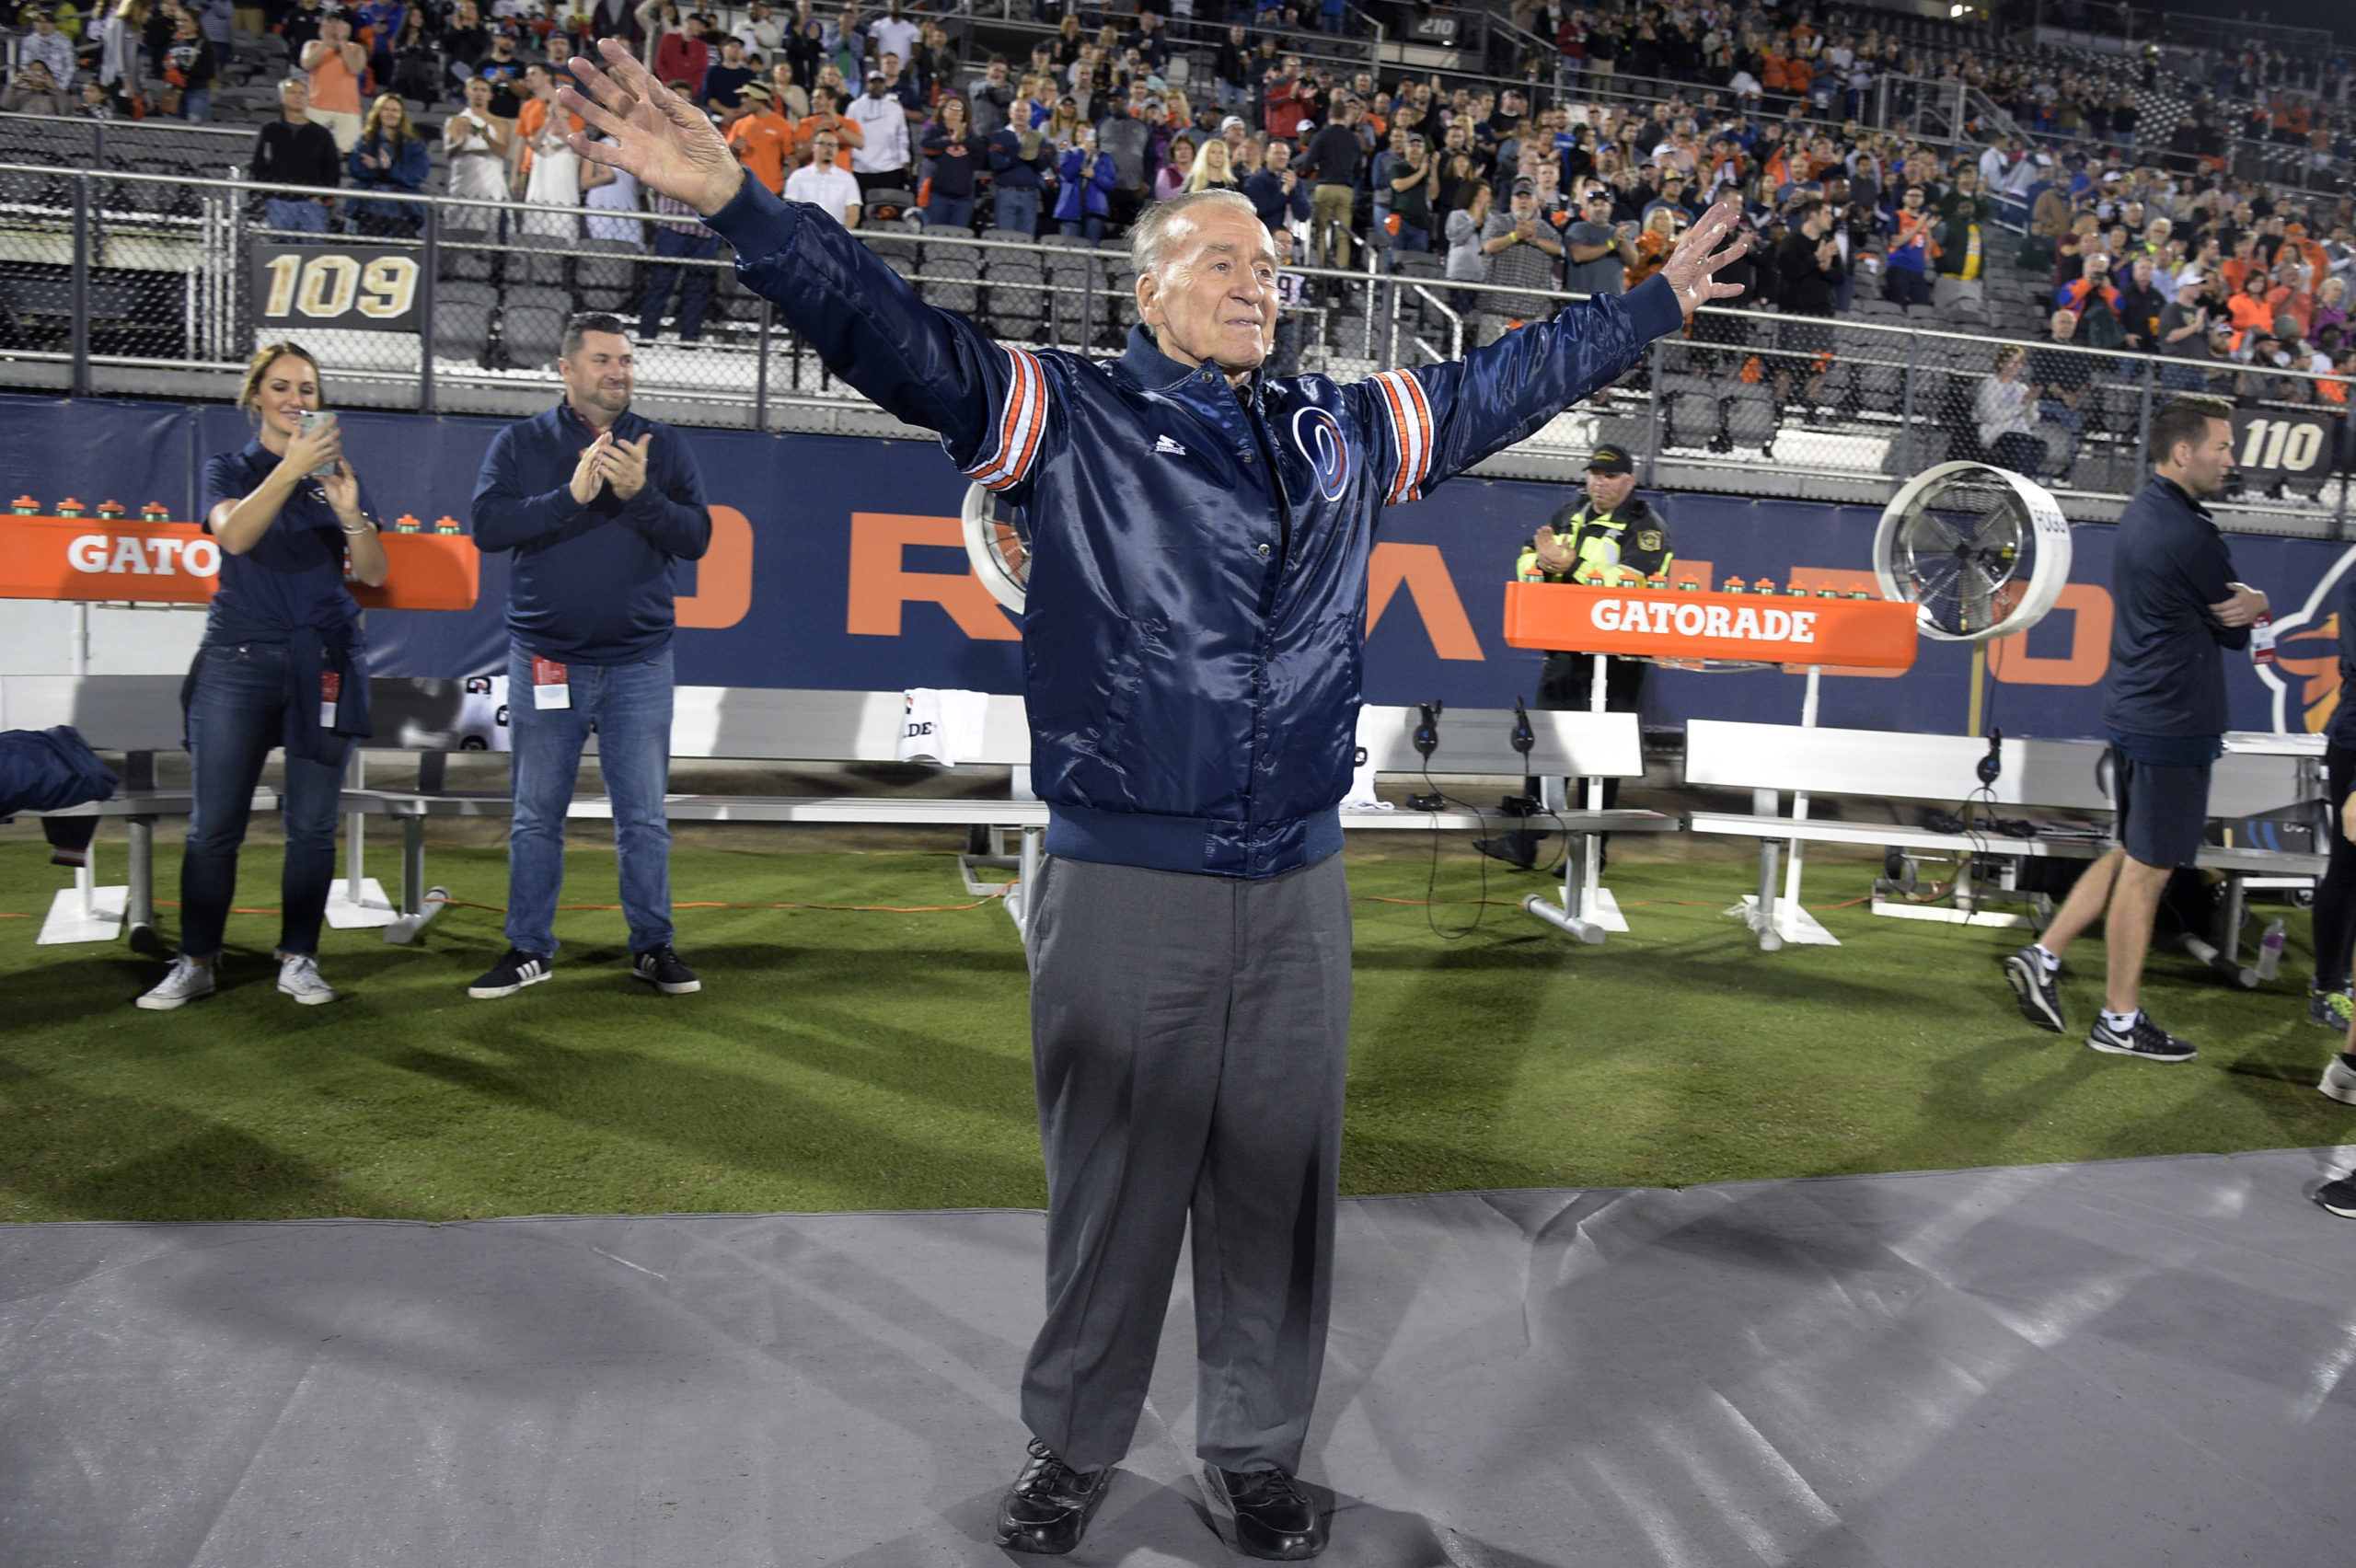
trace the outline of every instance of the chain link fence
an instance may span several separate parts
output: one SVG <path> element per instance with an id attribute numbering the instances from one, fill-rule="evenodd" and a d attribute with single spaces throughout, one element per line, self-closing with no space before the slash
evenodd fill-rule
<path id="1" fill-rule="evenodd" d="M 837 380 L 736 276 L 719 243 L 653 214 L 590 208 L 338 194 L 141 168 L 0 162 L 0 385 L 92 393 L 223 398 L 259 343 L 291 337 L 316 352 L 345 406 L 514 415 L 547 405 L 566 321 L 584 310 L 617 316 L 637 340 L 639 397 L 656 416 L 687 424 L 884 432 L 897 427 Z M 2299 372 L 2138 355 L 2032 339 L 2034 283 L 1992 277 L 1982 295 L 1911 311 L 1866 299 L 1835 318 L 1707 309 L 1612 387 L 1564 414 L 1484 471 L 1569 478 L 1594 441 L 1611 438 L 1643 455 L 1650 480 L 1665 486 L 1874 502 L 1905 478 L 1942 460 L 1999 460 L 2039 478 L 2088 519 L 2141 488 L 2152 415 L 2176 391 L 2200 390 L 2233 399 L 2245 473 L 2223 504 L 2232 525 L 2259 531 L 2348 536 L 2346 383 Z M 930 304 L 968 314 L 997 340 L 1108 358 L 1121 352 L 1137 315 L 1126 250 L 1056 238 L 1035 242 L 881 224 L 860 236 Z M 1276 368 L 1357 380 L 1381 369 L 1440 363 L 1562 307 L 1571 296 L 1449 281 L 1438 258 L 1407 256 L 1392 274 L 1301 269 L 1280 323 Z M 2027 352 L 2009 375 L 2028 389 L 2011 403 L 1988 388 L 2007 342 Z"/>

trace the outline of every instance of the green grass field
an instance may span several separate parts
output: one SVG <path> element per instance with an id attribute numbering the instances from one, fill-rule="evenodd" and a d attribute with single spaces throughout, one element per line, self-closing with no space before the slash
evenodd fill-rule
<path id="1" fill-rule="evenodd" d="M 766 908 L 683 909 L 678 947 L 707 982 L 703 995 L 665 999 L 629 979 L 619 915 L 586 909 L 560 917 L 564 950 L 552 981 L 502 1002 L 470 1002 L 463 986 L 503 948 L 495 912 L 456 907 L 405 950 L 365 931 L 329 933 L 322 966 L 345 1000 L 298 1009 L 271 986 L 274 917 L 234 917 L 222 995 L 171 1014 L 128 1005 L 161 971 L 121 947 L 35 947 L 38 916 L 64 879 L 37 842 L 0 842 L 0 1219 L 209 1219 L 1034 1205 L 1045 1202 L 1028 1069 L 1023 963 L 1012 926 L 997 906 L 912 914 Z M 1660 1183 L 2334 1144 L 2356 1136 L 2356 1113 L 2313 1090 L 2333 1040 L 2304 1020 L 2304 916 L 2282 979 L 2257 995 L 2227 989 L 2178 953 L 2155 958 L 2146 998 L 2160 1020 L 2204 1047 L 2196 1063 L 2167 1067 L 2106 1057 L 2022 1023 L 1995 969 L 2017 934 L 1880 919 L 1854 907 L 1821 915 L 1846 946 L 1762 954 L 1724 909 L 1754 873 L 1743 860 L 1616 864 L 1611 880 L 1636 931 L 1588 949 L 1503 905 L 1460 941 L 1433 936 L 1422 898 L 1427 871 L 1421 840 L 1386 859 L 1355 850 L 1357 997 L 1343 1186 L 1352 1193 Z M 678 849 L 675 896 L 726 904 L 953 905 L 966 902 L 946 854 Z M 501 903 L 505 864 L 498 849 L 436 848 L 433 872 L 464 897 Z M 573 850 L 567 900 L 613 902 L 611 850 Z M 1863 895 L 1871 869 L 1852 863 L 1812 870 L 1811 905 Z M 241 902 L 275 905 L 278 848 L 248 849 Z M 2096 1004 L 2100 946 L 2086 945 L 2064 987 L 2076 1018 Z M 1480 888 L 1466 848 L 1445 849 L 1438 896 L 1466 901 Z M 1515 899 L 1538 882 L 1497 873 L 1490 895 Z M 157 896 L 172 898 L 178 855 L 163 851 Z M 1475 910 L 1451 902 L 1430 913 L 1453 929 Z"/>

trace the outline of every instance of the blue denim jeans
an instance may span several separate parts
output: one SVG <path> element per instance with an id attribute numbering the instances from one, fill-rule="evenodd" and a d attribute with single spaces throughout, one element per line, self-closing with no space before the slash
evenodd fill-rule
<path id="1" fill-rule="evenodd" d="M 955 197 L 935 194 L 922 211 L 926 227 L 971 229 L 976 200 L 972 196 Z"/>
<path id="2" fill-rule="evenodd" d="M 1060 233 L 1067 237 L 1084 237 L 1092 245 L 1102 240 L 1105 220 L 1100 215 L 1090 214 L 1080 220 L 1059 220 Z"/>
<path id="3" fill-rule="evenodd" d="M 1000 187 L 997 191 L 993 223 L 996 228 L 1017 232 L 1027 237 L 1034 237 L 1037 228 L 1040 192 L 1035 189 Z"/>
<path id="4" fill-rule="evenodd" d="M 710 268 L 655 264 L 649 269 L 647 288 L 641 302 L 640 341 L 654 339 L 679 274 L 685 272 L 677 326 L 680 341 L 698 341 L 716 274 Z M 707 261 L 718 256 L 718 236 L 696 236 L 657 225 L 654 229 L 654 255 L 661 258 L 684 258 Z"/>
<path id="5" fill-rule="evenodd" d="M 511 643 L 508 687 L 514 802 L 506 936 L 511 947 L 544 955 L 558 951 L 551 924 L 563 878 L 563 832 L 584 744 L 595 730 L 605 786 L 612 803 L 620 894 L 633 953 L 670 943 L 674 935 L 667 859 L 670 837 L 664 809 L 674 692 L 673 656 L 668 647 L 650 662 L 611 666 L 569 666 L 570 708 L 543 709 L 535 705 L 531 655 Z"/>
<path id="6" fill-rule="evenodd" d="M 1388 248 L 1391 253 L 1406 252 L 1427 254 L 1431 252 L 1431 236 L 1427 230 L 1403 222 L 1399 231 L 1391 236 Z"/>
<path id="7" fill-rule="evenodd" d="M 236 886 L 238 852 L 246 834 L 253 793 L 269 753 L 283 743 L 289 655 L 283 644 L 206 645 L 198 655 L 188 715 L 194 803 L 181 863 L 181 952 L 202 960 L 219 954 Z M 335 869 L 336 817 L 349 741 L 329 736 L 321 761 L 286 757 L 283 818 L 286 842 L 282 876 L 280 951 L 315 955 Z"/>
<path id="8" fill-rule="evenodd" d="M 191 124 L 208 123 L 210 120 L 210 90 L 206 88 L 192 88 L 183 91 L 181 119 Z"/>
<path id="9" fill-rule="evenodd" d="M 265 202 L 267 225 L 272 229 L 323 233 L 329 230 L 329 214 L 326 206 L 311 199 L 268 197 Z"/>

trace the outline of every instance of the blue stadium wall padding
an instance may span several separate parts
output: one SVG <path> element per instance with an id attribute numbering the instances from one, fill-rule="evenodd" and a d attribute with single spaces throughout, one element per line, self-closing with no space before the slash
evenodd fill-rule
<path id="1" fill-rule="evenodd" d="M 965 482 L 930 443 L 687 429 L 710 502 L 744 517 L 751 585 L 715 583 L 703 598 L 745 605 L 733 625 L 682 628 L 676 648 L 683 684 L 843 689 L 956 686 L 1009 693 L 1020 690 L 1020 647 L 1011 617 L 981 603 L 953 530 Z M 1541 654 L 1506 647 L 1501 637 L 1503 589 L 1519 544 L 1577 490 L 1539 482 L 1460 479 L 1379 520 L 1376 597 L 1382 608 L 1369 643 L 1367 699 L 1496 709 L 1535 695 Z M 159 500 L 181 519 L 193 515 L 203 460 L 248 438 L 247 418 L 233 407 L 0 396 L 0 499 L 120 501 L 132 510 Z M 2325 542 L 2237 535 L 2230 541 L 2241 577 L 2270 594 L 2284 634 L 2284 663 L 2262 674 L 2241 654 L 2227 655 L 2235 728 L 2318 728 L 2338 697 L 2331 606 L 2318 599 L 2356 551 Z M 2044 625 L 1998 650 L 1990 721 L 2016 735 L 2099 735 L 2112 527 L 2079 527 L 2071 594 Z M 1876 508 L 1709 495 L 1658 496 L 1680 559 L 1709 563 L 1710 579 L 1787 582 L 1796 569 L 1867 571 Z M 501 421 L 349 411 L 344 445 L 387 516 L 467 519 L 476 470 Z M 484 559 L 481 603 L 470 613 L 373 612 L 368 628 L 376 674 L 451 677 L 502 669 L 506 557 Z M 1832 726 L 1959 732 L 1967 721 L 1969 649 L 1925 641 L 1917 667 L 1900 677 L 1836 676 L 1825 681 L 1820 721 Z M 1646 725 L 1672 728 L 1693 717 L 1796 722 L 1802 682 L 1781 671 L 1722 674 L 1659 671 L 1649 686 Z M 704 568 L 680 568 L 680 593 L 698 594 Z"/>

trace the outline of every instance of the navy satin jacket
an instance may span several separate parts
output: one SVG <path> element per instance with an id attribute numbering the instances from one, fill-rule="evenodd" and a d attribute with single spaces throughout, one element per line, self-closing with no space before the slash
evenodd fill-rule
<path id="1" fill-rule="evenodd" d="M 752 180 L 708 224 L 733 246 L 745 284 L 775 303 L 834 373 L 906 422 L 936 431 L 961 471 L 1025 509 L 1034 539 L 1023 635 L 1034 788 L 1051 808 L 1050 854 L 1174 871 L 1264 879 L 1318 861 L 1342 847 L 1337 806 L 1351 783 L 1373 525 L 1379 508 L 1420 499 L 1443 480 L 1521 439 L 1633 366 L 1650 340 L 1679 328 L 1683 314 L 1665 280 L 1576 306 L 1457 361 L 1340 385 L 1324 376 L 1253 377 L 1240 397 L 1216 370 L 1172 362 L 1139 329 L 1118 362 L 999 346 L 963 316 L 929 306 L 887 266 L 817 208 L 785 202 Z"/>

